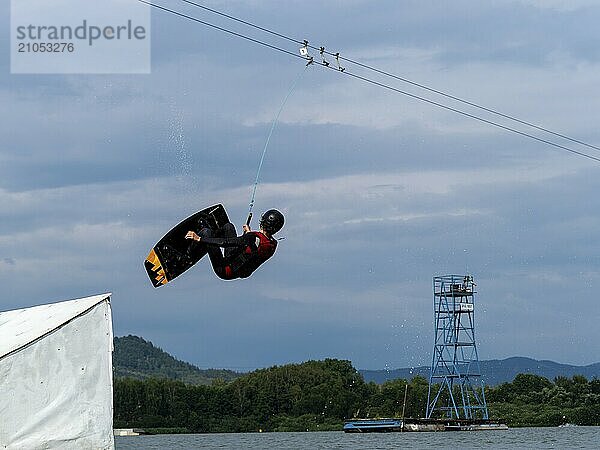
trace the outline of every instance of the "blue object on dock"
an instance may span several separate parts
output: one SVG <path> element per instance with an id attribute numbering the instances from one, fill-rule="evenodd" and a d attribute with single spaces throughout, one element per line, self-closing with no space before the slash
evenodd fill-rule
<path id="1" fill-rule="evenodd" d="M 389 419 L 383 418 L 381 419 L 358 419 L 344 422 L 343 432 L 354 432 L 358 433 L 369 432 L 383 432 L 402 431 L 402 419 Z"/>

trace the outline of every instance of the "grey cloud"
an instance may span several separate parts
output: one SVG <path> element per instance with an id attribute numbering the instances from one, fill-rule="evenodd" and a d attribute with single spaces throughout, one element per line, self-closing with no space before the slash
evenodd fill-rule
<path id="1" fill-rule="evenodd" d="M 591 363 L 589 350 L 597 347 L 596 327 L 590 323 L 597 308 L 593 295 L 600 275 L 596 238 L 598 185 L 595 165 L 519 137 L 499 132 L 340 77 L 311 69 L 302 79 L 284 111 L 272 139 L 262 175 L 255 211 L 279 206 L 288 218 L 276 259 L 247 280 L 226 283 L 216 278 L 205 260 L 172 284 L 154 291 L 143 272 L 142 261 L 155 241 L 179 220 L 209 204 L 223 201 L 236 224 L 244 220 L 258 160 L 273 116 L 303 64 L 156 13 L 153 17 L 153 73 L 148 76 L 20 76 L 0 75 L 1 114 L 0 225 L 0 273 L 5 281 L 5 309 L 112 290 L 116 335 L 138 333 L 178 356 L 201 366 L 254 367 L 326 356 L 349 358 L 361 369 L 428 364 L 431 347 L 431 276 L 472 270 L 478 282 L 478 333 L 482 358 L 513 356 L 516 347 L 522 355 L 574 363 Z M 311 3 L 225 3 L 216 6 L 267 26 L 274 24 L 290 34 L 366 55 L 384 54 L 388 48 L 419 49 L 426 57 L 410 57 L 410 67 L 400 52 L 378 62 L 437 79 L 436 87 L 452 86 L 479 99 L 481 95 L 535 119 L 578 130 L 586 139 L 595 137 L 596 102 L 589 89 L 595 83 L 595 50 L 586 47 L 586 28 L 578 37 L 574 23 L 586 14 L 585 24 L 597 18 L 596 8 L 559 11 L 511 2 L 442 4 L 434 2 L 355 2 Z M 547 63 L 558 49 L 580 64 L 576 69 Z M 572 80 L 557 91 L 556 79 Z M 571 103 L 582 104 L 584 114 Z"/>

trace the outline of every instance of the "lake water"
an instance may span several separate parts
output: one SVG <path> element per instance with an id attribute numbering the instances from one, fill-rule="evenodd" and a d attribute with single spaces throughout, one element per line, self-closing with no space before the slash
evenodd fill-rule
<path id="1" fill-rule="evenodd" d="M 262 449 L 269 450 L 292 449 L 344 449 L 355 450 L 404 448 L 417 449 L 474 449 L 478 448 L 511 449 L 600 449 L 600 427 L 564 427 L 562 428 L 517 428 L 501 431 L 405 433 L 392 433 L 348 434 L 341 432 L 213 434 L 140 436 L 130 437 L 115 437 L 117 450 L 139 449 L 150 450 L 223 449 Z"/>

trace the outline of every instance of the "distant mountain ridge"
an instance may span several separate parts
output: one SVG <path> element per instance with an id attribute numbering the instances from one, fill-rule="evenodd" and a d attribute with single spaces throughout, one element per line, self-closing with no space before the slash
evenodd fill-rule
<path id="1" fill-rule="evenodd" d="M 243 375 L 234 371 L 222 369 L 201 369 L 191 364 L 178 360 L 166 352 L 140 337 L 131 335 L 123 337 L 115 337 L 113 359 L 114 376 L 118 378 L 129 377 L 137 379 L 158 378 L 166 378 L 180 381 L 190 384 L 211 384 L 216 380 L 230 381 Z M 589 380 L 595 377 L 600 379 L 600 363 L 583 366 L 568 365 L 546 360 L 537 360 L 525 357 L 513 357 L 501 360 L 494 360 L 480 361 L 482 376 L 486 384 L 492 386 L 507 382 L 512 382 L 517 374 L 528 373 L 542 376 L 551 380 L 559 376 L 570 377 L 574 375 L 583 375 Z M 409 380 L 418 375 L 429 379 L 430 367 L 423 366 L 414 368 L 403 368 L 392 370 L 359 370 L 366 382 L 375 382 L 379 384 L 389 380 L 400 378 Z"/>
<path id="2" fill-rule="evenodd" d="M 547 360 L 537 360 L 525 357 L 511 357 L 503 360 L 494 360 L 480 361 L 481 373 L 486 385 L 491 386 L 513 381 L 514 377 L 520 373 L 528 373 L 542 376 L 551 380 L 559 376 L 571 377 L 575 375 L 582 375 L 589 379 L 600 378 L 600 363 L 583 366 L 578 366 L 562 364 Z M 380 384 L 386 381 L 399 378 L 410 379 L 418 375 L 422 376 L 428 379 L 430 374 L 430 367 L 426 366 L 412 368 L 402 368 L 389 371 L 383 370 L 359 370 L 367 382 L 373 381 Z"/>
<path id="3" fill-rule="evenodd" d="M 178 360 L 166 352 L 140 337 L 130 335 L 128 336 L 114 338 L 113 369 L 115 377 L 120 378 L 128 377 L 137 379 L 156 378 L 166 378 L 180 381 L 190 384 L 202 384 L 209 385 L 216 380 L 230 381 L 240 376 L 237 372 L 221 369 L 201 369 L 191 364 Z"/>

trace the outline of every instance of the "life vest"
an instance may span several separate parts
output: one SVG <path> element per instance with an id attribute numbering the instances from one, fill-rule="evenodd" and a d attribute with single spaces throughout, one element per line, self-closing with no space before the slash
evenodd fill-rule
<path id="1" fill-rule="evenodd" d="M 254 236 L 254 242 L 250 242 L 240 253 L 233 257 L 231 261 L 225 268 L 225 275 L 229 278 L 245 278 L 251 275 L 257 268 L 274 254 L 277 246 L 277 240 L 268 237 L 260 232 L 253 231 L 246 234 Z"/>

